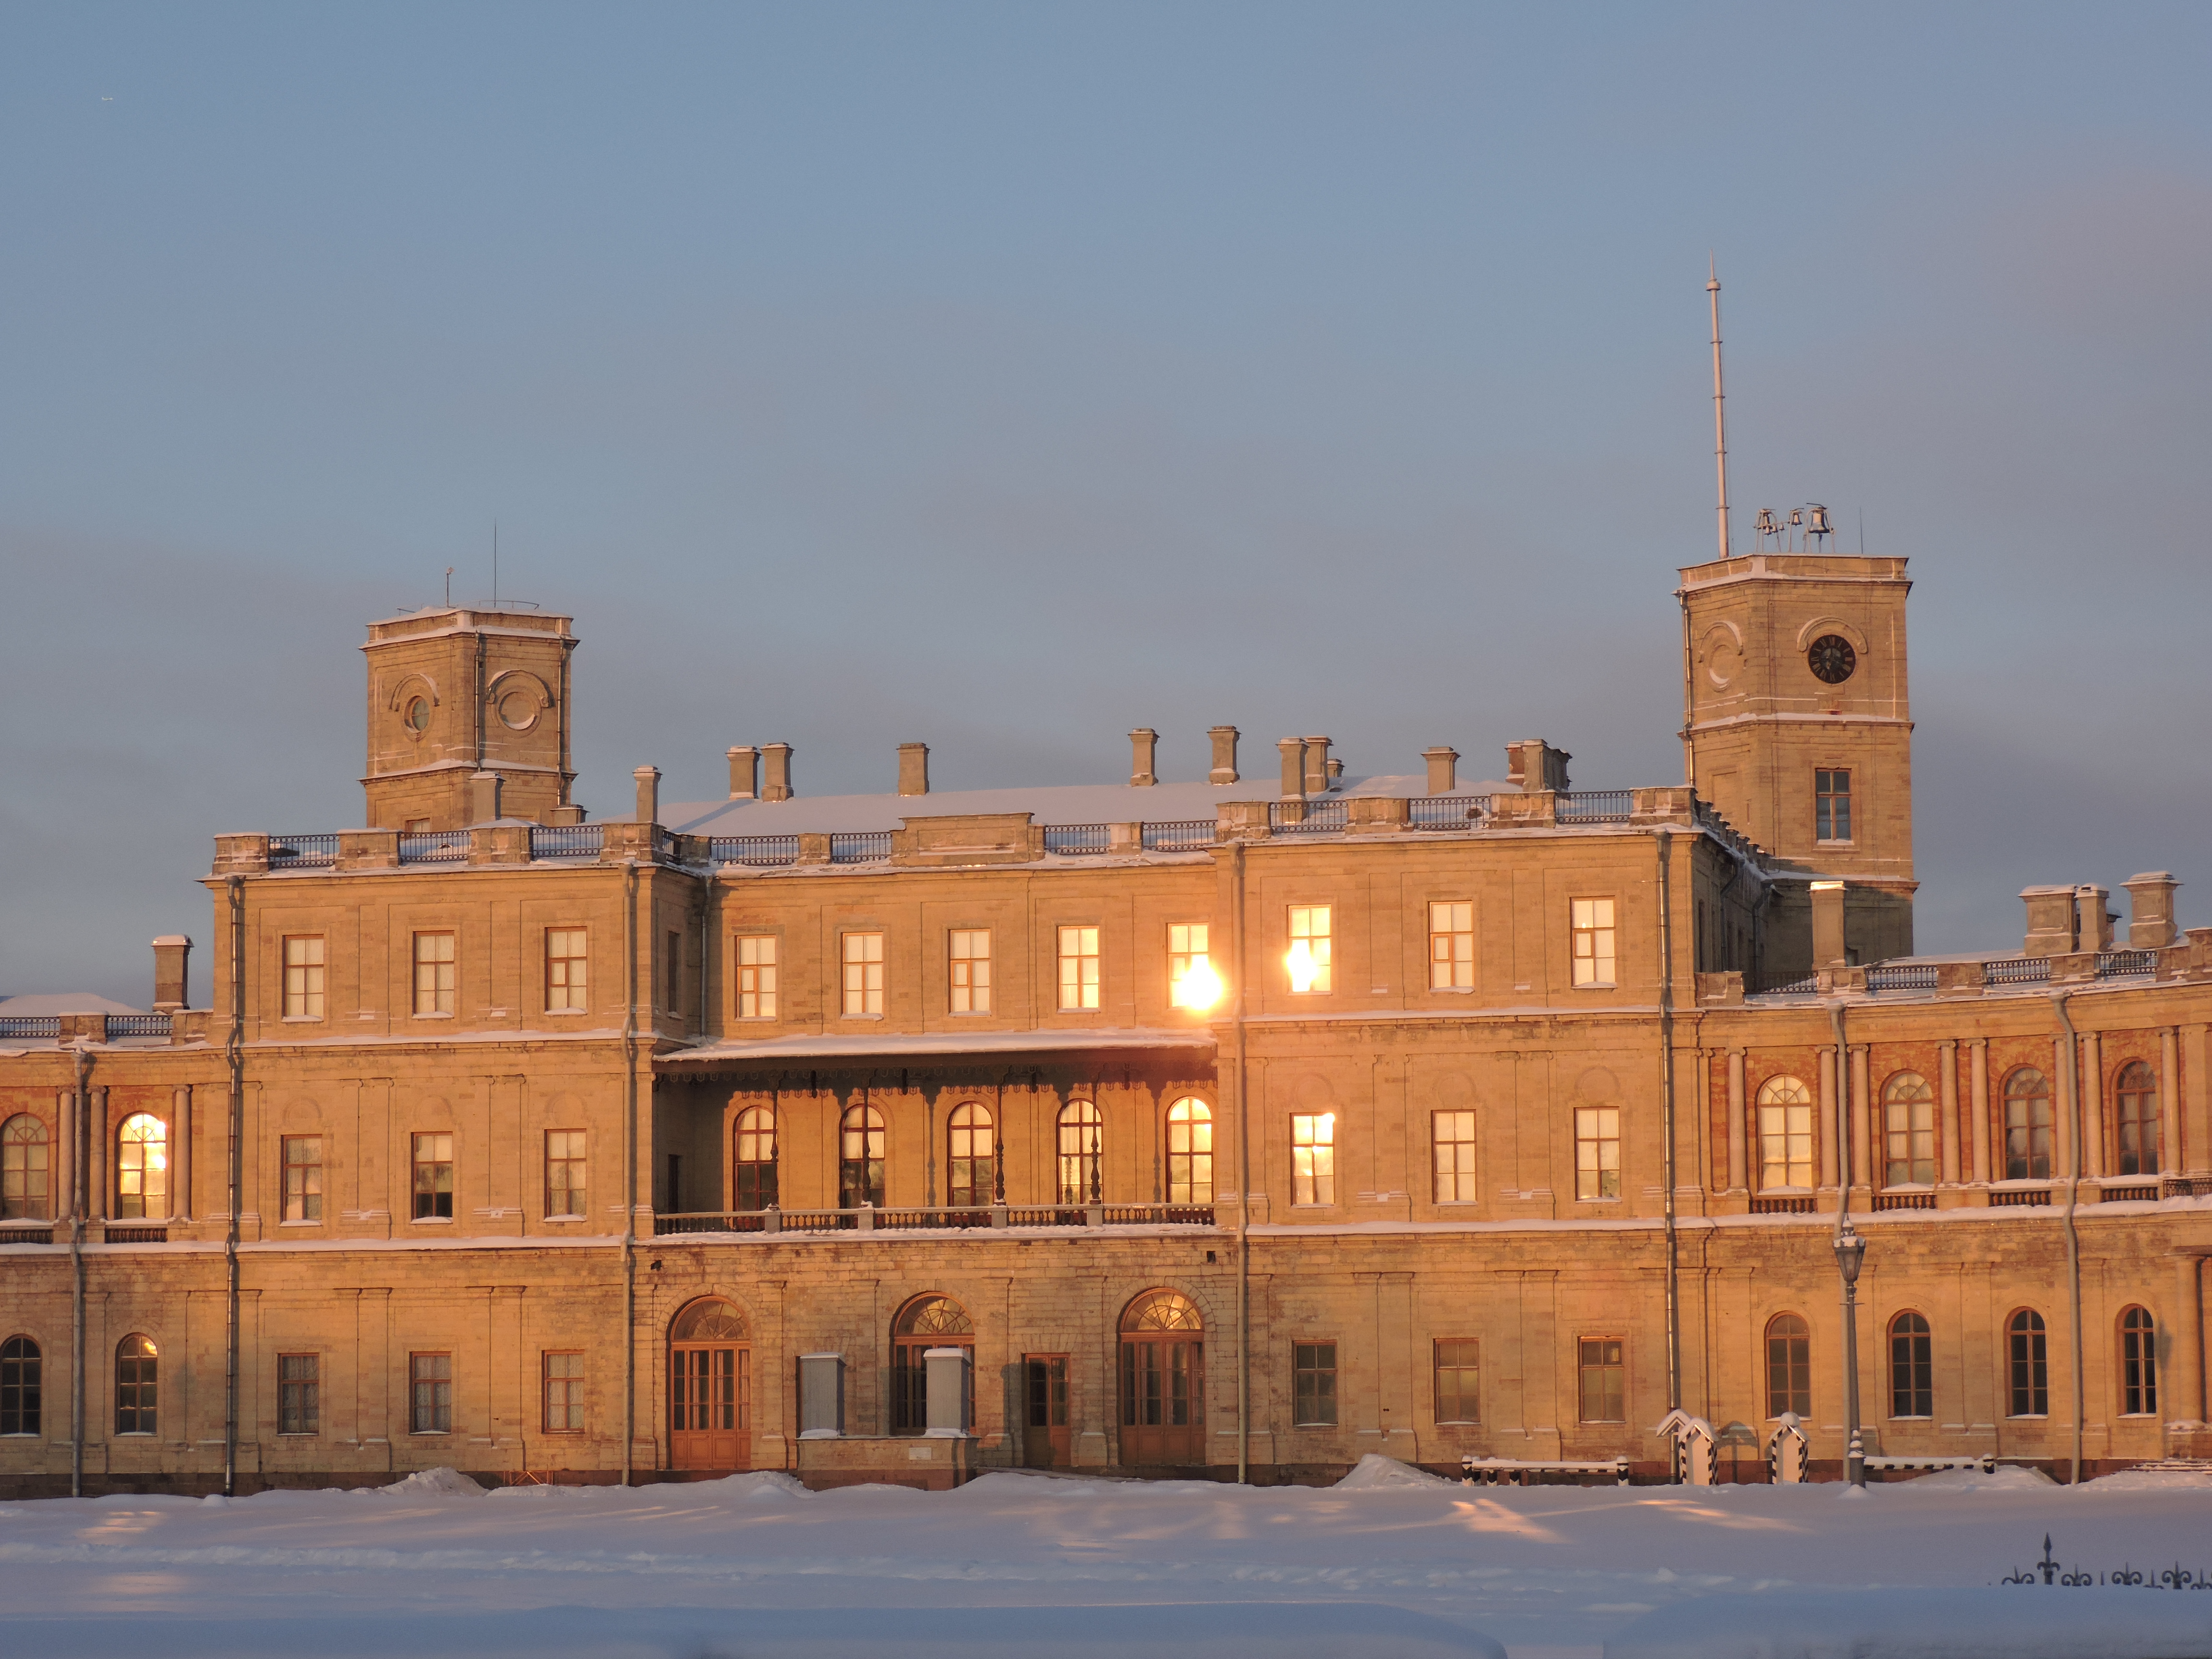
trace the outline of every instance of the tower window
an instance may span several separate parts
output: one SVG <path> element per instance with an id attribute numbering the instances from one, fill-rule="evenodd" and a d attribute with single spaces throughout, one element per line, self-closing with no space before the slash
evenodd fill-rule
<path id="1" fill-rule="evenodd" d="M 1848 770 L 1819 769 L 1815 776 L 1816 840 L 1822 842 L 1847 842 L 1852 840 L 1851 813 L 1851 773 Z"/>

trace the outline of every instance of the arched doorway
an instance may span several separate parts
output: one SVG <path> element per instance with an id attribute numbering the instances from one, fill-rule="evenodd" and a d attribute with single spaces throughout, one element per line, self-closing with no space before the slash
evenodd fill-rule
<path id="1" fill-rule="evenodd" d="M 961 1304 L 949 1297 L 933 1294 L 915 1297 L 902 1308 L 894 1322 L 892 1338 L 892 1431 L 895 1435 L 923 1433 L 928 1424 L 925 1354 L 931 1348 L 964 1347 L 972 1352 L 974 1345 L 973 1322 Z"/>
<path id="2" fill-rule="evenodd" d="M 1119 1457 L 1122 1465 L 1145 1467 L 1206 1464 L 1202 1320 L 1190 1300 L 1171 1290 L 1153 1290 L 1133 1300 L 1122 1316 L 1120 1338 L 1121 1402 Z"/>
<path id="3" fill-rule="evenodd" d="M 721 1298 L 708 1297 L 693 1302 L 681 1311 L 671 1327 L 669 1366 L 671 1396 L 671 1468 L 681 1471 L 743 1470 L 750 1468 L 750 1354 L 748 1329 L 740 1310 Z"/>

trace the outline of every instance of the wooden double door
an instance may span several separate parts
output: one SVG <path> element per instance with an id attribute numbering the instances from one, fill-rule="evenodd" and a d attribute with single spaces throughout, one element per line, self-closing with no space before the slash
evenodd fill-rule
<path id="1" fill-rule="evenodd" d="M 1072 1443 L 1068 1405 L 1068 1364 L 1066 1355 L 1024 1355 L 1024 1465 L 1033 1468 L 1068 1468 L 1072 1461 Z"/>
<path id="2" fill-rule="evenodd" d="M 749 1344 L 711 1341 L 678 1341 L 670 1346 L 671 1466 L 680 1472 L 741 1471 L 750 1468 L 750 1351 Z"/>
<path id="3" fill-rule="evenodd" d="M 1203 1344 L 1195 1333 L 1146 1331 L 1123 1334 L 1121 1340 L 1121 1419 L 1118 1458 L 1123 1466 L 1152 1467 L 1200 1465 L 1207 1462 L 1203 1407 L 1204 1388 Z"/>

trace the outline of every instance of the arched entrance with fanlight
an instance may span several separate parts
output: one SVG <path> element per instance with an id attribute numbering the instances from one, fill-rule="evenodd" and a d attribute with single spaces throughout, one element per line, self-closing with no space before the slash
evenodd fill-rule
<path id="1" fill-rule="evenodd" d="M 670 1328 L 671 1468 L 679 1471 L 713 1472 L 750 1468 L 750 1344 L 743 1312 L 727 1300 L 708 1297 L 690 1303 L 679 1312 Z"/>
<path id="2" fill-rule="evenodd" d="M 962 1347 L 969 1349 L 972 1362 L 975 1338 L 972 1320 L 959 1303 L 941 1294 L 926 1294 L 911 1298 L 899 1311 L 892 1325 L 892 1431 L 894 1435 L 921 1434 L 928 1427 L 926 1354 L 932 1348 Z M 963 1408 L 963 1420 L 970 1414 Z"/>
<path id="3" fill-rule="evenodd" d="M 1155 1289 L 1138 1297 L 1126 1308 L 1120 1326 L 1120 1400 L 1119 1462 L 1127 1467 L 1201 1466 L 1208 1461 L 1205 1439 L 1203 1331 L 1200 1312 L 1187 1297 L 1172 1290 Z"/>

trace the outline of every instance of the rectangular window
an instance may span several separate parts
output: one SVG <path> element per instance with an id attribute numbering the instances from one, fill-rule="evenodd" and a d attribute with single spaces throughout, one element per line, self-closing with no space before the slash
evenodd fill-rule
<path id="1" fill-rule="evenodd" d="M 283 1015 L 285 1018 L 320 1019 L 325 1017 L 325 939 L 320 936 L 288 936 L 283 939 Z"/>
<path id="2" fill-rule="evenodd" d="M 415 933 L 412 954 L 414 968 L 413 1011 L 416 1016 L 452 1015 L 456 1012 L 456 936 L 453 932 Z"/>
<path id="3" fill-rule="evenodd" d="M 1580 1420 L 1585 1423 L 1612 1423 L 1626 1421 L 1624 1343 L 1619 1339 L 1585 1339 L 1578 1341 Z"/>
<path id="4" fill-rule="evenodd" d="M 1286 959 L 1291 990 L 1297 994 L 1329 994 L 1333 989 L 1331 938 L 1331 908 L 1327 906 L 1292 906 L 1288 910 L 1288 951 Z"/>
<path id="5" fill-rule="evenodd" d="M 584 1376 L 584 1354 L 580 1352 L 546 1352 L 544 1356 L 544 1430 L 550 1433 L 580 1432 L 585 1428 Z"/>
<path id="6" fill-rule="evenodd" d="M 1850 771 L 1845 770 L 1815 769 L 1816 840 L 1820 842 L 1847 842 L 1852 840 Z"/>
<path id="7" fill-rule="evenodd" d="M 846 1016 L 881 1016 L 884 1011 L 884 935 L 880 933 L 848 933 L 842 935 L 842 1011 Z"/>
<path id="8" fill-rule="evenodd" d="M 1431 902 L 1429 906 L 1430 961 L 1430 986 L 1432 990 L 1471 989 L 1474 983 L 1473 904 L 1469 902 Z"/>
<path id="9" fill-rule="evenodd" d="M 419 1133 L 412 1135 L 413 1195 L 413 1219 L 451 1218 L 453 1214 L 453 1137 L 451 1133 Z"/>
<path id="10" fill-rule="evenodd" d="M 1212 1006 L 1220 994 L 1218 979 L 1210 964 L 1210 924 L 1171 924 L 1168 929 L 1169 975 L 1171 1006 L 1202 1010 Z"/>
<path id="11" fill-rule="evenodd" d="M 1293 1343 L 1294 1398 L 1294 1425 L 1297 1426 L 1334 1426 L 1338 1422 L 1336 1361 L 1336 1345 L 1333 1342 Z"/>
<path id="12" fill-rule="evenodd" d="M 16 1339 L 0 1345 L 0 1436 L 37 1435 L 42 1431 L 42 1357 L 37 1346 L 27 1339 Z"/>
<path id="13" fill-rule="evenodd" d="M 319 1432 L 319 1356 L 313 1354 L 283 1354 L 279 1356 L 279 1434 L 312 1436 Z"/>
<path id="14" fill-rule="evenodd" d="M 1609 1107 L 1577 1107 L 1575 1111 L 1577 1198 L 1580 1200 L 1613 1200 L 1620 1197 L 1620 1108 Z"/>
<path id="15" fill-rule="evenodd" d="M 1572 951 L 1572 983 L 1577 987 L 1612 987 L 1616 981 L 1614 900 L 1608 898 L 1581 898 L 1571 900 Z"/>
<path id="16" fill-rule="evenodd" d="M 584 1012 L 587 1007 L 587 933 L 584 928 L 548 928 L 545 933 L 545 967 L 546 1008 L 548 1012 Z"/>
<path id="17" fill-rule="evenodd" d="M 1479 1342 L 1467 1339 L 1437 1339 L 1434 1343 L 1434 1401 L 1436 1420 L 1439 1424 L 1480 1422 L 1478 1399 Z"/>
<path id="18" fill-rule="evenodd" d="M 548 1217 L 562 1216 L 584 1217 L 587 1212 L 586 1133 L 583 1130 L 550 1130 L 545 1134 L 545 1213 Z"/>
<path id="19" fill-rule="evenodd" d="M 741 936 L 736 940 L 738 1017 L 742 1019 L 775 1019 L 778 1013 L 778 938 L 771 935 Z"/>
<path id="20" fill-rule="evenodd" d="M 684 934 L 679 931 L 672 930 L 665 933 L 663 1007 L 669 1014 L 680 1018 L 685 1006 L 683 982 L 684 955 Z"/>
<path id="21" fill-rule="evenodd" d="M 2009 1415 L 2015 1417 L 2041 1417 L 2048 1415 L 2048 1372 L 2045 1329 L 2040 1316 L 2031 1312 L 2015 1315 L 2008 1326 L 2009 1373 Z"/>
<path id="22" fill-rule="evenodd" d="M 1293 1188 L 1292 1203 L 1302 1205 L 1334 1205 L 1334 1113 L 1313 1115 L 1293 1115 L 1291 1121 Z"/>
<path id="23" fill-rule="evenodd" d="M 988 930 L 951 930 L 949 933 L 950 1011 L 954 1013 L 988 1013 L 991 1009 L 991 933 Z"/>
<path id="24" fill-rule="evenodd" d="M 319 1136 L 283 1137 L 283 1220 L 289 1222 L 315 1222 L 322 1219 L 323 1176 L 322 1142 Z"/>
<path id="25" fill-rule="evenodd" d="M 1100 1007 L 1100 929 L 1094 926 L 1064 926 L 1058 927 L 1059 975 L 1059 1007 L 1063 1011 L 1095 1011 Z"/>
<path id="26" fill-rule="evenodd" d="M 410 1353 L 410 1431 L 416 1433 L 447 1433 L 452 1431 L 453 1362 L 451 1352 Z"/>
<path id="27" fill-rule="evenodd" d="M 1438 1203 L 1470 1203 L 1476 1200 L 1475 1177 L 1474 1113 L 1469 1109 L 1431 1112 L 1434 1186 L 1434 1200 Z"/>

